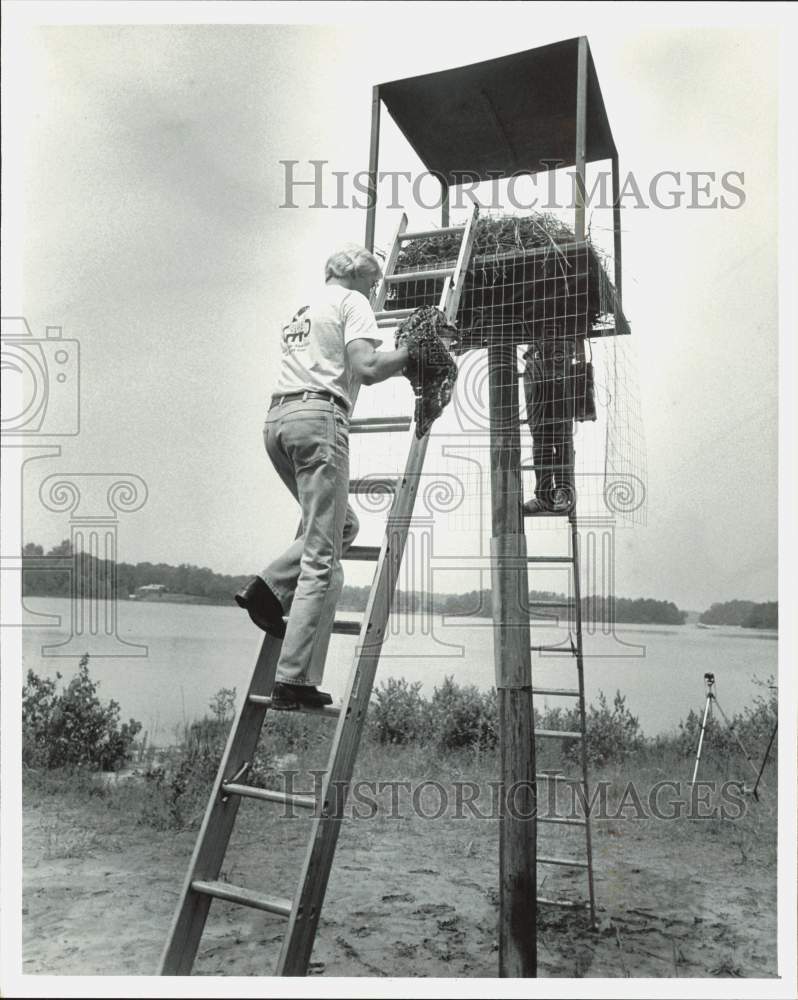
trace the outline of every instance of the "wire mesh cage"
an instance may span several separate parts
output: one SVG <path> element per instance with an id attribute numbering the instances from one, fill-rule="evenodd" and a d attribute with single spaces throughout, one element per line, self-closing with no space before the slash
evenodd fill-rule
<path id="1" fill-rule="evenodd" d="M 524 216 L 482 215 L 457 317 L 459 339 L 453 350 L 459 357 L 460 374 L 452 403 L 464 436 L 486 432 L 489 422 L 487 391 L 488 347 L 517 346 L 519 417 L 531 433 L 523 437 L 524 498 L 537 497 L 544 508 L 579 497 L 579 516 L 611 516 L 626 524 L 645 524 L 645 454 L 639 395 L 628 325 L 614 287 L 607 274 L 605 254 L 588 240 L 580 241 L 561 219 L 543 212 Z M 420 276 L 393 284 L 384 308 L 389 312 L 436 304 L 440 296 L 440 269 L 454 266 L 460 238 L 456 232 L 444 232 L 404 243 L 397 262 L 396 273 L 412 273 Z M 486 484 L 471 483 L 468 491 L 481 491 Z M 437 277 L 424 278 L 423 272 L 438 272 Z M 534 528 L 554 527 L 541 521 Z"/>
<path id="2" fill-rule="evenodd" d="M 458 352 L 501 342 L 529 342 L 542 338 L 547 331 L 563 338 L 607 335 L 610 331 L 627 335 L 630 331 L 617 300 L 614 287 L 607 276 L 601 254 L 589 241 L 577 241 L 572 230 L 553 214 L 539 213 L 527 216 L 482 216 L 479 221 L 472 259 L 467 272 L 458 317 L 460 337 Z M 420 272 L 454 266 L 460 237 L 446 233 L 408 242 L 400 252 L 395 272 Z M 434 279 L 420 278 L 394 285 L 386 304 L 387 309 L 413 308 L 436 303 L 439 286 Z"/>

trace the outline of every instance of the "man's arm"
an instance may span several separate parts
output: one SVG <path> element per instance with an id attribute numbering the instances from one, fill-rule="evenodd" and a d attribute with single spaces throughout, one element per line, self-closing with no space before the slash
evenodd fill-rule
<path id="1" fill-rule="evenodd" d="M 409 359 L 407 348 L 403 347 L 392 351 L 376 351 L 372 343 L 364 339 L 358 339 L 348 342 L 346 349 L 351 367 L 358 380 L 366 385 L 376 384 L 401 373 L 407 364 Z"/>

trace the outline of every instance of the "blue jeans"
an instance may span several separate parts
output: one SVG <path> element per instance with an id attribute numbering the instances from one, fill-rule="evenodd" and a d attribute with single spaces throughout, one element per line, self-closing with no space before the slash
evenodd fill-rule
<path id="1" fill-rule="evenodd" d="M 267 452 L 279 476 L 301 505 L 301 533 L 281 556 L 274 560 L 260 575 L 283 605 L 284 612 L 290 613 L 276 672 L 276 681 L 317 686 L 321 682 L 337 604 L 343 584 L 342 555 L 353 542 L 359 527 L 356 515 L 348 504 L 349 482 L 348 416 L 333 402 L 318 398 L 285 402 L 269 409 L 264 429 L 264 439 Z"/>

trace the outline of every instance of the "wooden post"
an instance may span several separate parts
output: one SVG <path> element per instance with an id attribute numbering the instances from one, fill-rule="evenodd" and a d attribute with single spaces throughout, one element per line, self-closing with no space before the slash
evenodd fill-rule
<path id="1" fill-rule="evenodd" d="M 613 213 L 614 261 L 614 280 L 619 310 L 622 310 L 622 264 L 620 187 L 619 166 L 617 152 L 612 157 L 612 191 Z"/>
<path id="2" fill-rule="evenodd" d="M 535 750 L 532 699 L 526 544 L 523 528 L 517 364 L 515 346 L 503 344 L 488 348 L 491 445 L 492 527 L 491 551 L 494 646 L 501 761 L 501 798 L 499 880 L 499 976 L 521 978 L 536 976 L 536 815 Z"/>
<path id="3" fill-rule="evenodd" d="M 369 158 L 368 201 L 367 200 L 366 219 L 365 248 L 372 252 L 374 248 L 377 196 L 380 120 L 380 93 L 379 86 L 374 86 L 372 93 L 371 128 Z"/>
<path id="4" fill-rule="evenodd" d="M 450 226 L 450 203 L 449 186 L 445 179 L 441 178 L 442 191 L 441 214 L 441 224 L 444 229 Z"/>
<path id="5" fill-rule="evenodd" d="M 578 40 L 576 127 L 576 144 L 575 157 L 576 175 L 575 234 L 578 241 L 585 240 L 586 159 L 587 103 L 587 38 L 581 35 Z"/>

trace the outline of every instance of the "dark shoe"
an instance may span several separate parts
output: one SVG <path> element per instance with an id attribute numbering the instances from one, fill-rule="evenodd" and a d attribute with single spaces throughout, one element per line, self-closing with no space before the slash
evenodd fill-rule
<path id="1" fill-rule="evenodd" d="M 532 516 L 536 514 L 547 513 L 548 509 L 537 498 L 533 498 L 523 503 L 523 516 Z"/>
<path id="2" fill-rule="evenodd" d="M 573 506 L 575 498 L 573 496 L 571 490 L 562 487 L 555 490 L 552 506 L 553 511 L 557 513 L 568 513 Z"/>
<path id="3" fill-rule="evenodd" d="M 260 577 L 254 577 L 242 590 L 235 594 L 235 602 L 243 609 L 247 611 L 252 622 L 263 631 L 280 638 L 285 636 L 285 624 L 283 620 L 283 609 L 277 597 Z"/>
<path id="4" fill-rule="evenodd" d="M 273 687 L 271 705 L 274 710 L 297 710 L 302 707 L 313 708 L 322 708 L 332 704 L 332 696 L 325 692 L 320 691 L 314 686 L 276 682 Z"/>

